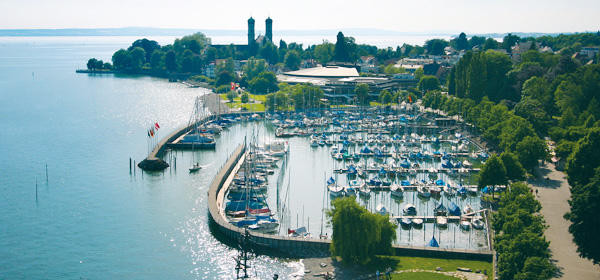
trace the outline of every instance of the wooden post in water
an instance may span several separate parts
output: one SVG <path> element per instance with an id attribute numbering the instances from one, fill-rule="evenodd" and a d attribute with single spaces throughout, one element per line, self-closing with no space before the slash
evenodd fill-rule
<path id="1" fill-rule="evenodd" d="M 36 176 L 35 183 L 35 192 L 36 204 L 38 201 L 38 187 L 37 178 Z"/>
<path id="2" fill-rule="evenodd" d="M 129 161 L 129 170 L 131 175 L 132 172 L 132 160 L 130 156 Z"/>
<path id="3" fill-rule="evenodd" d="M 45 166 L 46 178 L 46 182 L 48 185 L 48 169 L 47 162 Z"/>
<path id="4" fill-rule="evenodd" d="M 136 173 L 136 167 L 135 169 L 136 165 L 136 161 L 134 159 L 133 164 L 134 176 Z"/>

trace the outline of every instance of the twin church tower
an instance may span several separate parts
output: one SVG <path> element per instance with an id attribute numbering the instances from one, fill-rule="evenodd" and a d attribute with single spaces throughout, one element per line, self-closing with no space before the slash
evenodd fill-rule
<path id="1" fill-rule="evenodd" d="M 272 25 L 273 21 L 269 16 L 265 21 L 266 27 L 266 31 L 264 36 L 261 36 L 255 37 L 255 21 L 251 16 L 248 20 L 248 46 L 252 49 L 257 46 L 261 46 L 265 43 L 268 42 L 272 42 Z"/>

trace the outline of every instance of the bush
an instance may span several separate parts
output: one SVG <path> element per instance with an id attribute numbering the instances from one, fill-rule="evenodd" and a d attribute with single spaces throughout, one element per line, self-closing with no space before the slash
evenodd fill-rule
<path id="1" fill-rule="evenodd" d="M 241 102 L 244 103 L 248 103 L 249 99 L 249 96 L 247 92 L 243 92 L 241 96 Z"/>
<path id="2" fill-rule="evenodd" d="M 218 87 L 217 87 L 215 91 L 217 93 L 228 93 L 230 91 L 231 87 L 228 85 L 222 85 Z"/>

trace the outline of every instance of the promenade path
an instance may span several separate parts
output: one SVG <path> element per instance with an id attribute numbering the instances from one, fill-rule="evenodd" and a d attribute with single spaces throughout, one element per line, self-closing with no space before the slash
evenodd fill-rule
<path id="1" fill-rule="evenodd" d="M 556 170 L 553 164 L 548 163 L 537 170 L 537 178 L 528 182 L 538 193 L 537 199 L 539 200 L 542 206 L 541 213 L 543 215 L 548 226 L 545 233 L 547 240 L 550 241 L 550 248 L 552 255 L 551 259 L 555 262 L 559 269 L 559 275 L 554 279 L 576 279 L 580 280 L 595 279 L 600 279 L 600 265 L 594 265 L 591 261 L 581 258 L 576 251 L 576 246 L 573 241 L 572 235 L 567 231 L 570 223 L 562 217 L 569 209 L 568 199 L 570 198 L 570 187 L 566 178 L 566 174 Z"/>
<path id="2" fill-rule="evenodd" d="M 212 92 L 201 96 L 201 98 L 205 106 L 209 109 L 212 114 L 222 114 L 227 113 L 231 110 L 230 109 L 220 97 L 220 96 Z"/>

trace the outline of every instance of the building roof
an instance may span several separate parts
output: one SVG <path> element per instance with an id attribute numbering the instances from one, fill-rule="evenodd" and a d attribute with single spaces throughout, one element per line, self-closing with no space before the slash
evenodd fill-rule
<path id="1" fill-rule="evenodd" d="M 288 76 L 305 77 L 311 77 L 332 78 L 355 77 L 359 77 L 358 69 L 351 67 L 327 66 L 324 67 L 320 66 L 319 67 L 309 68 L 283 73 Z"/>
<path id="2" fill-rule="evenodd" d="M 277 75 L 277 80 L 280 82 L 291 84 L 305 83 L 309 83 L 315 85 L 323 86 L 330 82 L 327 78 L 309 77 L 295 76 L 281 75 Z"/>

